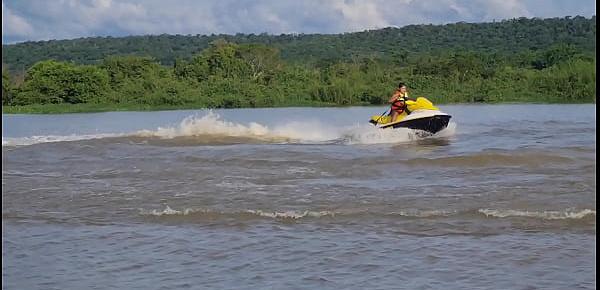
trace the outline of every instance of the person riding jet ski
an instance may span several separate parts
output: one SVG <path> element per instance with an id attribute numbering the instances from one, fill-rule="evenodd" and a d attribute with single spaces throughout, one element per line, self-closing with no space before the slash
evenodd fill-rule
<path id="1" fill-rule="evenodd" d="M 447 127 L 451 116 L 442 112 L 427 99 L 423 97 L 419 97 L 415 99 L 409 98 L 405 83 L 400 83 L 388 102 L 391 106 L 390 113 L 386 116 L 382 115 L 376 116 L 372 116 L 369 122 L 379 128 L 384 129 L 389 128 L 393 129 L 400 128 L 406 128 L 424 131 L 434 134 Z"/>
<path id="2" fill-rule="evenodd" d="M 406 100 L 410 100 L 414 101 L 415 100 L 408 97 L 408 91 L 406 85 L 402 82 L 400 82 L 397 89 L 396 89 L 391 97 L 388 102 L 391 104 L 391 122 L 395 122 L 398 116 L 404 112 L 405 110 L 408 115 L 411 112 L 407 110 Z"/>

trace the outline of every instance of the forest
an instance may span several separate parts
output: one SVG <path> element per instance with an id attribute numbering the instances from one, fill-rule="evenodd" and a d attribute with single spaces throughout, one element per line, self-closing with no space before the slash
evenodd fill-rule
<path id="1" fill-rule="evenodd" d="M 588 103 L 596 100 L 595 73 L 595 16 L 588 18 L 578 16 L 552 19 L 521 18 L 488 23 L 458 23 L 443 25 L 418 25 L 331 35 L 312 34 L 308 35 L 230 35 L 190 36 L 174 35 L 86 38 L 70 40 L 56 40 L 3 45 L 3 80 L 2 103 L 4 112 L 34 112 L 51 111 L 186 108 L 234 108 L 247 107 L 384 105 L 399 81 L 406 83 L 413 96 L 424 96 L 436 103 L 475 102 L 529 102 Z"/>

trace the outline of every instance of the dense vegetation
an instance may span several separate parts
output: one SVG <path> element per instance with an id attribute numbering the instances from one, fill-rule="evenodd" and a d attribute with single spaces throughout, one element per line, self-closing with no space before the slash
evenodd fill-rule
<path id="1" fill-rule="evenodd" d="M 5 111 L 18 111 L 28 106 L 38 112 L 41 104 L 76 104 L 102 110 L 115 108 L 252 107 L 306 105 L 359 105 L 384 103 L 399 80 L 406 82 L 414 95 L 425 95 L 435 102 L 595 102 L 595 16 L 589 19 L 583 17 L 546 19 L 519 19 L 481 24 L 420 25 L 335 35 L 298 35 L 172 36 L 166 35 L 117 38 L 93 38 L 3 45 L 3 104 Z"/>

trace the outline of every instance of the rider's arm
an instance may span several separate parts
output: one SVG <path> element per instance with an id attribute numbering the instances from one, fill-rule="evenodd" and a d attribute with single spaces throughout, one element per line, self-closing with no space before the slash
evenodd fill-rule
<path id="1" fill-rule="evenodd" d="M 388 103 L 394 103 L 397 99 L 400 93 L 399 91 L 395 91 L 389 100 Z"/>

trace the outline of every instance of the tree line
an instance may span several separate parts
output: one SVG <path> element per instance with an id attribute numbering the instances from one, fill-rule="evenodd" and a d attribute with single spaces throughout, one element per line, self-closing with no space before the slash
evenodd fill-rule
<path id="1" fill-rule="evenodd" d="M 37 62 L 50 59 L 61 61 L 70 61 L 80 64 L 99 64 L 107 57 L 117 55 L 127 55 L 150 56 L 164 66 L 172 66 L 177 59 L 189 60 L 218 39 L 240 44 L 256 43 L 276 48 L 280 51 L 281 58 L 287 62 L 315 65 L 327 65 L 333 62 L 350 60 L 357 57 L 375 57 L 389 60 L 439 52 L 450 52 L 473 51 L 509 55 L 527 50 L 540 50 L 559 43 L 566 43 L 572 45 L 586 53 L 595 55 L 596 29 L 596 17 L 586 18 L 581 16 L 571 17 L 567 16 L 562 18 L 521 18 L 485 23 L 468 23 L 462 22 L 443 25 L 410 25 L 399 28 L 388 28 L 351 33 L 331 34 L 289 34 L 273 35 L 265 34 L 207 35 L 154 35 L 119 37 L 93 37 L 68 40 L 32 41 L 2 46 L 2 61 L 11 72 L 24 71 Z"/>
<path id="2" fill-rule="evenodd" d="M 336 62 L 319 68 L 287 63 L 281 59 L 279 49 L 259 44 L 237 44 L 220 39 L 189 60 L 180 60 L 170 67 L 163 66 L 152 57 L 128 56 L 107 57 L 98 65 L 83 65 L 52 60 L 40 61 L 31 67 L 20 85 L 11 85 L 9 72 L 3 69 L 3 105 L 14 106 L 37 104 L 78 104 L 83 103 L 106 104 L 197 106 L 219 108 L 260 107 L 304 105 L 355 105 L 384 104 L 399 80 L 407 83 L 414 95 L 423 95 L 435 102 L 594 102 L 596 93 L 595 84 L 595 58 L 582 53 L 571 45 L 557 45 L 536 53 L 524 53 L 511 59 L 492 54 L 469 52 L 431 54 L 404 61 L 390 62 L 373 57 Z"/>
<path id="3" fill-rule="evenodd" d="M 496 24 L 511 27 L 524 27 L 522 22 L 554 21 L 563 25 L 566 20 L 576 23 L 570 34 L 573 38 L 583 37 L 581 41 L 556 41 L 545 47 L 523 48 L 508 52 L 494 46 L 475 48 L 477 41 L 469 42 L 470 49 L 432 49 L 415 52 L 407 45 L 398 45 L 385 53 L 361 53 L 353 54 L 343 50 L 338 51 L 348 56 L 330 57 L 326 54 L 307 56 L 305 62 L 284 57 L 282 48 L 275 43 L 234 42 L 226 38 L 218 38 L 190 57 L 176 58 L 171 65 L 164 65 L 163 61 L 149 55 L 117 54 L 89 63 L 66 60 L 48 59 L 37 61 L 23 73 L 11 71 L 9 66 L 3 66 L 2 106 L 16 106 L 58 104 L 106 104 L 116 106 L 236 108 L 245 107 L 352 105 L 384 104 L 399 80 L 407 83 L 414 96 L 426 96 L 436 103 L 453 102 L 595 102 L 595 43 L 593 53 L 585 44 L 591 36 L 585 34 L 587 19 L 574 18 L 555 20 L 517 19 Z M 450 26 L 418 26 L 403 28 L 403 40 L 411 29 L 428 29 L 440 32 L 448 29 L 474 31 L 480 24 L 457 24 Z M 374 38 L 370 40 L 353 40 L 360 47 L 377 47 L 380 39 L 373 35 L 386 34 L 387 29 L 363 34 L 349 34 L 350 37 L 365 37 L 371 33 Z M 422 46 L 429 46 L 443 36 L 432 33 L 430 42 L 423 42 Z M 326 50 L 337 42 L 323 42 L 318 45 Z M 458 38 L 461 33 L 449 33 L 446 38 Z M 595 41 L 595 16 L 592 36 Z M 507 31 L 501 30 L 496 35 L 505 35 Z"/>

